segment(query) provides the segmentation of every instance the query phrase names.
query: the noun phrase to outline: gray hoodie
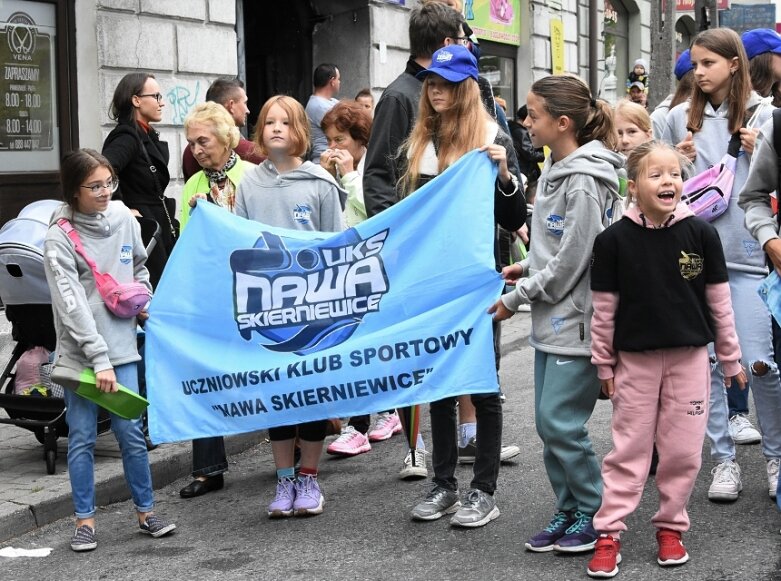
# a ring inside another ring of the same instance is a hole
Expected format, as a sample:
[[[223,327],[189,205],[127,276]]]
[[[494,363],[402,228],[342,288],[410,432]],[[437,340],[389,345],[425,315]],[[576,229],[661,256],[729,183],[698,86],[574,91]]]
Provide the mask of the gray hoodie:
[[[532,333],[530,343],[535,349],[554,354],[590,357],[590,324],[593,310],[590,287],[590,264],[594,239],[608,224],[607,210],[618,197],[617,170],[623,166],[623,156],[605,148],[601,141],[591,141],[556,163],[549,157],[545,163],[538,184],[532,219],[530,255],[521,263],[525,277],[518,282],[515,291],[501,297],[506,307],[515,312],[523,304],[532,303]]]
[[[767,274],[766,257],[759,244],[744,225],[744,212],[738,205],[738,195],[746,181],[749,172],[750,158],[741,148],[738,155],[734,184],[727,211],[712,222],[721,239],[728,269],[761,274]],[[702,127],[694,136],[697,155],[694,164],[694,176],[719,163],[726,153],[730,139],[728,116],[728,102],[725,100],[716,111],[709,102],[705,105]],[[673,108],[668,114],[663,140],[674,145],[685,139],[687,132],[686,126],[689,103],[685,102]],[[760,113],[758,127],[772,115],[772,108],[766,106]],[[759,103],[759,96],[753,91],[746,106],[751,107]],[[755,148],[760,147],[762,138],[760,133]]]
[[[778,223],[771,207],[770,193],[777,190],[779,175],[778,153],[775,148],[773,140],[773,122],[772,117],[761,127],[762,141],[755,150],[748,176],[738,199],[738,204],[745,213],[745,224],[752,236],[758,240],[760,247],[764,248],[765,244],[772,239],[778,238]]]
[[[57,339],[57,351],[58,357],[53,375],[74,375],[89,367],[97,372],[140,360],[136,345],[136,319],[120,319],[109,311],[97,289],[92,271],[82,256],[78,255],[70,239],[56,223],[59,218],[67,218],[78,233],[86,253],[96,263],[98,271],[110,274],[120,283],[139,282],[152,289],[145,263],[147,258],[138,222],[121,201],[111,201],[105,213],[85,214],[74,211],[66,203],[59,207],[53,214],[44,244],[44,267],[51,295]]]
[[[237,189],[235,209],[236,215],[272,226],[304,231],[337,232],[343,230],[342,212],[347,193],[324,168],[307,161],[292,171],[279,173],[271,161],[267,160],[246,172]]]
[[[653,135],[655,139],[662,139],[663,134],[666,123],[666,117],[670,109],[670,105],[674,95],[670,93],[662,102],[658,104],[654,110],[650,115],[652,126]]]

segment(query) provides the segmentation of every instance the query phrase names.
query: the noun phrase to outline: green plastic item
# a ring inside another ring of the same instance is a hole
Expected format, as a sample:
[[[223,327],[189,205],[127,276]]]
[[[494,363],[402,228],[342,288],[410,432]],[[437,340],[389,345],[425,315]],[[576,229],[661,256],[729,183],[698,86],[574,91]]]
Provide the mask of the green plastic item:
[[[80,384],[76,391],[78,395],[93,402],[119,417],[130,420],[139,418],[148,406],[149,402],[141,396],[123,386],[118,384],[118,391],[114,393],[101,392],[96,386],[96,377],[93,369],[84,369],[80,375]]]

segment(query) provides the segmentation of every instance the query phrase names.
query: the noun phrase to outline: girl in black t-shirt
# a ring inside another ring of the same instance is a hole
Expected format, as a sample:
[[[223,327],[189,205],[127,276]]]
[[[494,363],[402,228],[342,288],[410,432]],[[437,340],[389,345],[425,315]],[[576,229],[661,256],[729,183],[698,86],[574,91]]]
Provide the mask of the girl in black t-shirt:
[[[661,506],[651,521],[657,529],[658,561],[660,566],[679,565],[689,560],[680,535],[690,527],[686,506],[701,465],[702,447],[706,428],[710,378],[710,364],[707,345],[715,340],[715,351],[725,371],[726,385],[734,378],[743,390],[746,382],[734,323],[726,265],[718,234],[712,226],[696,217],[680,199],[682,190],[682,156],[665,143],[652,141],[636,147],[627,160],[628,205],[623,218],[598,235],[594,244],[591,285],[593,293],[592,361],[597,367],[603,391],[613,402],[612,430],[613,448],[603,461],[602,474],[604,483],[602,504],[594,518],[594,527],[601,534],[587,570],[590,577],[615,577],[620,560],[620,533],[626,530],[625,518],[638,506],[648,472],[655,439],[659,455],[656,483]]]

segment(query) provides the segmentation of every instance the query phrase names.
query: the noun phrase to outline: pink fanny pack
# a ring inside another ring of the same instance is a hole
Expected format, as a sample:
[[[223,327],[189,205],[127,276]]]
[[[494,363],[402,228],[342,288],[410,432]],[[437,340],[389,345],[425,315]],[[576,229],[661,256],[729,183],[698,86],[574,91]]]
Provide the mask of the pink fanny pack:
[[[145,285],[137,282],[127,283],[119,283],[109,274],[99,272],[95,263],[85,252],[78,233],[73,227],[68,220],[63,218],[57,221],[58,226],[63,230],[70,239],[76,250],[85,260],[92,270],[97,289],[109,310],[118,317],[130,319],[138,315],[151,298],[151,294]]]
[[[727,153],[718,164],[711,167],[684,182],[681,200],[686,203],[695,215],[709,222],[713,221],[724,213],[728,207],[734,183],[737,158],[740,146],[740,133],[735,133],[730,140]]]

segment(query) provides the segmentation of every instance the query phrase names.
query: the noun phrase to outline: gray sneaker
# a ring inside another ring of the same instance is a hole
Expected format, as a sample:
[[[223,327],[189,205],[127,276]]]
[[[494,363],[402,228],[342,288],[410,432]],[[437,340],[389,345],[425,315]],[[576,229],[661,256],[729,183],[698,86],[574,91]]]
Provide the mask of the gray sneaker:
[[[451,514],[457,511],[461,505],[457,491],[452,491],[438,485],[435,485],[427,495],[424,500],[415,506],[411,512],[411,515],[414,520],[422,520],[426,521],[439,519],[446,514]]]
[[[75,531],[70,544],[72,550],[78,552],[90,551],[95,549],[97,545],[95,530],[87,525],[80,525]]]
[[[471,489],[465,495],[461,506],[452,518],[450,522],[452,526],[469,527],[479,527],[484,525],[500,516],[500,512],[493,496],[478,489]]]

